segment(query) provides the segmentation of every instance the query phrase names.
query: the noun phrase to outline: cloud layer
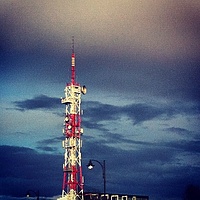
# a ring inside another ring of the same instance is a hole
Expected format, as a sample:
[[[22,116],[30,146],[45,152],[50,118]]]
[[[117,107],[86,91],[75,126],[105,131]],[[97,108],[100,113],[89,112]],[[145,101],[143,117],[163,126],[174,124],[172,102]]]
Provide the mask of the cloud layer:
[[[102,185],[100,184],[102,181],[101,172],[97,164],[93,171],[88,171],[86,167],[87,163],[91,158],[106,159],[106,166],[107,188],[108,191],[115,193],[120,189],[121,193],[130,193],[130,190],[134,191],[139,194],[144,194],[143,187],[146,188],[145,192],[153,197],[160,195],[160,197],[165,196],[169,198],[175,198],[183,194],[186,186],[192,183],[194,184],[198,184],[198,176],[200,172],[199,165],[193,166],[181,163],[181,158],[187,158],[186,154],[185,155],[180,152],[180,148],[172,144],[156,146],[153,144],[145,144],[145,146],[136,144],[139,148],[129,151],[104,145],[101,141],[95,144],[95,151],[93,142],[85,141],[83,151],[83,169],[85,177],[85,191],[101,191]],[[16,196],[23,196],[29,188],[40,190],[41,196],[52,196],[59,193],[61,186],[62,173],[58,165],[63,162],[61,155],[44,154],[38,153],[34,150],[21,147],[1,146],[1,170],[1,178],[3,185],[1,188],[1,193]],[[166,187],[164,191],[159,191],[160,186]],[[9,162],[10,167],[6,167]],[[92,152],[92,156],[88,152]],[[22,164],[24,168],[20,168]],[[11,192],[9,188],[13,188]],[[185,148],[186,153],[188,152]]]
[[[17,2],[10,0],[1,2],[1,10],[2,20],[5,24],[4,29],[4,36],[10,44],[19,50],[30,50],[30,48],[35,47],[42,42],[50,43],[56,47],[56,43],[61,44],[63,40],[66,40],[66,36],[75,34],[82,40],[87,47],[96,45],[107,49],[116,47],[116,43],[122,47],[128,48],[132,51],[136,50],[159,57],[168,56],[183,56],[187,55],[194,56],[198,55],[197,49],[200,41],[198,25],[199,21],[199,13],[200,5],[198,1],[185,2],[181,1],[175,2],[171,1],[165,2],[159,0],[155,1],[145,1],[135,2],[128,0],[125,3],[120,0],[114,1],[104,1],[99,2],[89,1],[85,3],[79,2],[65,2],[61,0],[57,2],[37,1],[31,2],[21,1]],[[110,47],[105,47],[108,42]],[[13,26],[6,26],[8,23]],[[66,46],[66,41],[62,46]],[[54,39],[56,36],[56,42]]]
[[[45,95],[41,95],[31,99],[29,99],[21,101],[15,101],[13,102],[17,109],[21,110],[22,111],[29,110],[46,109],[53,109],[60,108],[61,106],[60,102],[58,98],[55,98],[49,97]]]
[[[1,161],[2,159],[1,166],[1,179],[2,185],[1,190],[1,194],[7,195],[18,196],[25,196],[27,191],[30,189],[37,191],[39,188],[41,196],[54,196],[56,189],[58,193],[60,188],[59,186],[62,180],[60,171],[55,169],[59,167],[54,163],[62,163],[62,157],[57,155],[38,154],[35,150],[29,148],[9,146],[1,146]]]
[[[199,168],[199,148],[200,78],[200,61],[199,57],[200,37],[200,4],[198,0],[183,1],[143,0],[139,1],[125,0],[106,0],[98,1],[88,0],[87,2],[73,1],[6,0],[0,2],[0,23],[1,27],[0,50],[0,67],[1,113],[0,118],[1,152],[1,179],[3,184],[0,194],[18,196],[23,196],[26,189],[40,189],[43,196],[53,196],[59,194],[62,181],[62,171],[63,153],[60,144],[63,139],[62,130],[65,109],[58,98],[63,95],[64,84],[70,82],[70,74],[71,36],[75,35],[76,71],[76,81],[87,86],[87,94],[82,98],[84,113],[82,117],[82,125],[84,129],[83,140],[83,170],[85,178],[85,191],[102,191],[102,175],[96,164],[93,171],[87,171],[86,166],[89,159],[106,160],[107,188],[108,192],[147,194],[152,199],[181,199],[183,192],[188,184],[200,185],[198,178],[200,173]]]

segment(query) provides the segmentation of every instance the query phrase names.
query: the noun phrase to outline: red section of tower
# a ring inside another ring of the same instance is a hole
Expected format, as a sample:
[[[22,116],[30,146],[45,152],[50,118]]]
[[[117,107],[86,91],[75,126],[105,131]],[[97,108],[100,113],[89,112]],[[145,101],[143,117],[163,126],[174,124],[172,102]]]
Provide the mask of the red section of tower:
[[[86,94],[86,86],[81,87],[80,84],[76,83],[75,76],[75,60],[74,45],[74,41],[73,41],[71,61],[71,83],[68,83],[65,88],[65,97],[61,99],[61,103],[65,104],[66,108],[63,133],[66,139],[63,142],[63,148],[65,149],[63,169],[63,176],[62,197],[58,200],[70,200],[83,199],[83,181],[81,161],[81,150],[82,142],[81,137],[83,130],[81,127],[81,111],[80,107],[81,103],[81,94]]]

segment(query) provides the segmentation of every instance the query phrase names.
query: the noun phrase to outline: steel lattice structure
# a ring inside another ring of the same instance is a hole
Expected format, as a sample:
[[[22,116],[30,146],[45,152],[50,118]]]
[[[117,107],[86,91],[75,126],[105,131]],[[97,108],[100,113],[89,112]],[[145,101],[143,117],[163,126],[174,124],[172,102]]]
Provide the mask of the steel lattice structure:
[[[86,94],[86,87],[84,86],[81,87],[80,84],[76,83],[75,76],[75,60],[74,45],[74,41],[73,41],[71,61],[71,82],[67,84],[64,90],[65,92],[65,97],[61,99],[61,104],[65,104],[66,108],[65,115],[63,132],[65,139],[62,144],[63,148],[65,149],[63,169],[63,178],[62,193],[62,197],[57,200],[83,200],[83,184],[84,184],[82,172],[81,157],[81,151],[82,143],[81,136],[83,133],[83,128],[81,128],[81,94]]]

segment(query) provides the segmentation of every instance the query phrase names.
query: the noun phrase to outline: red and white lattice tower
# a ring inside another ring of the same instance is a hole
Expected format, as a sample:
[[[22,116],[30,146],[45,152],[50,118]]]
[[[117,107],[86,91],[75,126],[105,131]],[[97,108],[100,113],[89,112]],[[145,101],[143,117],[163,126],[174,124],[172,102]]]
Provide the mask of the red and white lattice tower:
[[[66,139],[63,142],[63,148],[65,149],[63,169],[63,174],[62,197],[57,200],[83,200],[83,181],[81,159],[81,151],[82,143],[81,136],[83,132],[83,128],[81,128],[81,107],[80,109],[81,102],[81,94],[86,94],[86,87],[84,86],[81,87],[80,84],[76,83],[75,76],[76,76],[75,69],[75,63],[74,42],[73,38],[71,62],[71,82],[67,84],[64,90],[65,92],[65,97],[61,99],[61,104],[65,104],[66,108],[63,133]]]

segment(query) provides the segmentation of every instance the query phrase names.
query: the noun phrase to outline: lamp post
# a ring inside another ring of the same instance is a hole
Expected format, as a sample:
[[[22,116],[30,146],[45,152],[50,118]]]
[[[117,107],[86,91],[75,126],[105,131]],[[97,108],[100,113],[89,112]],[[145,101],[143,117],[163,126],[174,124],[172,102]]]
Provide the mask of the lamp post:
[[[32,190],[28,190],[26,195],[29,199],[30,195],[30,192],[34,193],[37,198],[37,200],[39,200],[39,191],[36,191],[36,192]]]
[[[103,199],[105,200],[106,198],[105,193],[106,195],[106,175],[105,170],[106,172],[105,160],[103,160],[103,164],[97,160],[90,160],[87,166],[89,170],[93,169],[94,165],[95,166],[92,162],[93,161],[98,163],[98,165],[99,163],[102,169],[103,174],[104,186],[104,198]]]

